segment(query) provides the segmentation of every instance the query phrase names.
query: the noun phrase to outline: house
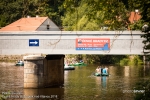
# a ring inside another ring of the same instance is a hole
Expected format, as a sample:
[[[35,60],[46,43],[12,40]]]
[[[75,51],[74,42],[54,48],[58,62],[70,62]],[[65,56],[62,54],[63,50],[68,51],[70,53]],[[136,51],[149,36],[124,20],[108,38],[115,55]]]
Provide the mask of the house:
[[[4,27],[0,29],[0,31],[60,31],[59,27],[50,19],[47,17],[38,17],[40,16],[32,17],[28,16],[27,18],[22,18]]]
[[[134,11],[136,12],[130,12],[130,16],[129,19],[130,23],[133,23],[141,19],[141,16],[138,11]]]

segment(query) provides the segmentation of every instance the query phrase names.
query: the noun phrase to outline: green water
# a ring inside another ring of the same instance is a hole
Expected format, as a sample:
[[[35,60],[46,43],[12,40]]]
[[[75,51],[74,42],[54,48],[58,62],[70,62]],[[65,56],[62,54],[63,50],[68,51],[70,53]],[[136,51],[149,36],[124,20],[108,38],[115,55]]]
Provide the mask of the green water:
[[[135,94],[130,91],[126,91],[128,90],[132,90],[136,87],[136,83],[141,81],[150,79],[150,67],[148,66],[126,66],[122,67],[116,66],[106,66],[109,68],[109,72],[110,76],[106,77],[105,76],[101,77],[96,77],[91,74],[96,70],[97,65],[80,66],[76,66],[74,70],[68,71],[64,71],[64,86],[62,87],[55,87],[39,89],[24,89],[23,86],[23,67],[16,67],[12,65],[3,64],[2,66],[0,63],[0,94],[2,94],[2,92],[6,92],[8,91],[15,92],[17,96],[8,98],[8,100],[133,100],[135,95]],[[30,97],[30,96],[34,96],[35,97]],[[21,97],[16,97],[19,96]]]

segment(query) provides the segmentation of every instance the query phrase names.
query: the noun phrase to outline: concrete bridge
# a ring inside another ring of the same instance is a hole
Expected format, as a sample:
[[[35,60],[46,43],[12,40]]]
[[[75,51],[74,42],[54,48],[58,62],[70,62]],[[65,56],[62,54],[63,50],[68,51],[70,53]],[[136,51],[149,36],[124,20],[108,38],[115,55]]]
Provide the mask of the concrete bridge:
[[[0,32],[0,55],[14,55],[30,53],[34,53],[53,54],[100,54],[115,55],[134,54],[143,55],[143,48],[144,44],[142,43],[143,39],[143,38],[140,37],[143,33],[139,31],[49,31],[36,31],[31,32],[22,31],[24,32],[17,31],[19,32]]]

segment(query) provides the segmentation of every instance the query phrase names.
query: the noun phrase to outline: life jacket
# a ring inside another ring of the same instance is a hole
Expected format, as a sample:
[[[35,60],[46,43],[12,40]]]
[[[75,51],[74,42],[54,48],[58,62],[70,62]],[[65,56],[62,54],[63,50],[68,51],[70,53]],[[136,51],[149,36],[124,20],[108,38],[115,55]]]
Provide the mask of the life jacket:
[[[107,73],[106,69],[104,68],[102,73],[105,74]]]

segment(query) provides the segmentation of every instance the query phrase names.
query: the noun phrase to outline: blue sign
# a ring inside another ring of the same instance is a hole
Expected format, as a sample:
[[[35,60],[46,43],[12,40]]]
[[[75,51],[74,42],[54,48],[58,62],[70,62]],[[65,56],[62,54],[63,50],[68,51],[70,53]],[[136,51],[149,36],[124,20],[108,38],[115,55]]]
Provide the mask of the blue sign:
[[[39,46],[39,39],[29,39],[29,46]]]

